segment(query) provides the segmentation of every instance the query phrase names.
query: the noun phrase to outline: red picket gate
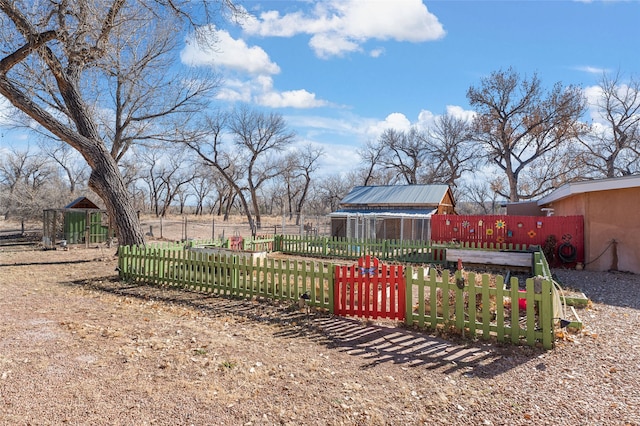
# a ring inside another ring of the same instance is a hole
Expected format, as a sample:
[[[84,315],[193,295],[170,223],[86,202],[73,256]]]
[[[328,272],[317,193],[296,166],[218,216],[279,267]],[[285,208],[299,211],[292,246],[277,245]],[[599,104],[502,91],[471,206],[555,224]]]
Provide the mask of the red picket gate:
[[[399,265],[387,265],[380,263],[378,259],[367,255],[359,259],[357,264],[352,266],[344,266],[336,265],[334,289],[334,315],[355,316],[363,318],[386,318],[404,321],[406,304],[405,297],[406,288],[403,267]]]

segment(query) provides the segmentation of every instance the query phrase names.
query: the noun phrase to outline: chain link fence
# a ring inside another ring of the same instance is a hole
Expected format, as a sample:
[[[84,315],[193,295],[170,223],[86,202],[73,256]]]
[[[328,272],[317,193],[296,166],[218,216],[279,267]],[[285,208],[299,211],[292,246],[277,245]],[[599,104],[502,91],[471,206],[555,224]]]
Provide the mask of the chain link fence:
[[[148,239],[153,240],[181,241],[226,238],[237,236],[248,237],[252,235],[250,224],[246,220],[242,222],[238,216],[226,221],[220,217],[184,216],[166,218],[150,217],[141,217],[141,225]],[[257,235],[274,235],[279,234],[288,235],[329,236],[331,231],[331,225],[329,216],[307,216],[301,218],[300,224],[295,224],[295,219],[291,220],[286,217],[263,217],[262,222],[257,230]]]

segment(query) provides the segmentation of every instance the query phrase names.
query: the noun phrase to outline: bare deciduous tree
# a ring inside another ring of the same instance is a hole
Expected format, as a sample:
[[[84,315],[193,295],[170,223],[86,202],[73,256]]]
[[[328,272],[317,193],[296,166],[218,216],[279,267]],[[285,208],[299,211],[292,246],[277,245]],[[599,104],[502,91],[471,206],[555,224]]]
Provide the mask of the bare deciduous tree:
[[[360,170],[363,176],[364,185],[402,183],[406,184],[445,183],[454,188],[463,174],[474,169],[479,159],[479,149],[472,143],[470,125],[466,121],[448,114],[439,117],[433,125],[422,130],[415,128],[405,131],[390,129],[385,130],[376,142],[369,142],[359,151],[364,167]]]
[[[76,194],[78,187],[86,183],[89,173],[88,166],[82,157],[69,145],[59,141],[55,141],[47,143],[41,143],[41,150],[56,163],[64,174],[68,182],[70,195]]]
[[[394,172],[395,176],[395,181],[410,185],[419,183],[419,172],[424,165],[428,155],[427,148],[423,143],[423,139],[417,130],[413,129],[407,132],[390,129],[386,129],[380,137],[380,144],[384,149],[384,153],[380,158],[380,164],[385,168]]]
[[[104,202],[110,216],[114,218],[120,244],[143,244],[144,238],[134,206],[117,164],[133,141],[148,138],[163,139],[168,124],[184,123],[196,110],[193,103],[208,86],[201,87],[192,80],[171,77],[164,72],[176,58],[176,53],[171,50],[184,24],[197,25],[191,10],[196,6],[185,0],[176,0],[171,2],[126,0],[91,0],[75,2],[0,0],[0,9],[3,24],[0,33],[2,44],[0,62],[0,93],[16,107],[52,135],[76,149],[83,157],[91,169],[88,184]],[[206,2],[201,2],[199,12],[207,19],[209,9]],[[228,0],[216,2],[224,7],[232,5]],[[164,88],[171,81],[171,91]],[[105,99],[112,101],[104,106]]]
[[[337,175],[333,175],[319,182],[316,189],[317,195],[323,204],[329,208],[329,211],[336,211],[340,202],[355,185],[356,187],[357,177],[356,173],[350,173],[345,176]]]
[[[0,159],[0,190],[2,205],[2,214],[8,216],[20,216],[24,218],[40,217],[43,208],[49,207],[54,204],[55,197],[65,199],[60,192],[60,182],[57,178],[54,167],[46,156],[39,152],[34,152],[29,148],[22,150],[13,147],[5,152]]]
[[[246,161],[237,150],[225,149],[224,139],[227,128],[228,114],[220,113],[214,116],[208,117],[206,131],[184,138],[184,143],[191,149],[198,154],[204,165],[212,167],[222,176],[229,186],[229,192],[225,195],[226,203],[220,202],[220,209],[225,211],[225,220],[236,197],[238,198],[246,215],[253,234],[256,232],[253,216],[244,192],[247,188],[244,179],[246,175]]]
[[[174,148],[168,152],[155,147],[151,147],[142,151],[138,156],[140,162],[146,166],[143,170],[143,179],[147,184],[149,188],[149,192],[150,202],[156,216],[166,216],[172,203],[179,197],[181,192],[193,180],[195,176],[190,167],[184,167],[186,163],[183,150]]]
[[[640,81],[633,78],[626,82],[622,81],[620,73],[611,78],[604,75],[599,84],[600,97],[596,106],[604,122],[592,125],[590,132],[580,139],[585,150],[581,157],[590,174],[609,178],[638,173],[640,169]]]
[[[204,214],[204,208],[206,204],[206,200],[209,198],[214,200],[212,204],[216,205],[220,201],[221,203],[221,196],[218,192],[216,183],[221,180],[220,176],[213,170],[209,167],[203,166],[199,163],[194,164],[195,173],[194,178],[189,184],[191,188],[191,193],[194,197],[196,202],[194,213],[196,215],[200,215]]]
[[[460,196],[456,198],[456,212],[460,214],[496,214],[499,206],[497,197],[499,192],[498,188],[494,188],[490,182],[482,181],[474,181],[464,186],[463,190],[460,192]]]
[[[281,115],[273,112],[268,114],[251,110],[245,107],[241,107],[232,114],[229,123],[229,128],[234,137],[235,146],[244,152],[247,163],[247,176],[246,180],[252,203],[256,221],[255,228],[260,229],[261,216],[258,201],[258,190],[263,183],[277,176],[280,172],[279,162],[274,157],[294,141],[295,134],[287,129],[285,121]]]
[[[538,182],[526,189],[520,185],[520,179],[523,174],[533,169],[533,163],[538,161],[538,167],[544,167],[544,161],[540,161],[544,156],[553,155],[560,148],[571,141],[575,141],[585,129],[579,120],[585,110],[585,101],[580,89],[572,86],[563,87],[557,82],[548,93],[543,89],[540,79],[534,74],[532,78],[522,78],[515,70],[511,69],[498,71],[482,79],[479,87],[471,87],[467,93],[470,105],[476,109],[477,114],[474,123],[474,139],[484,146],[488,163],[493,164],[503,171],[507,182],[507,191],[499,193],[512,201],[533,198],[548,191],[556,179],[557,169],[536,170]]]
[[[364,168],[361,169],[362,179],[362,185],[364,186],[387,183],[390,180],[383,178],[381,168],[381,162],[385,154],[385,145],[381,138],[375,141],[368,140],[362,148],[357,150]]]
[[[251,110],[246,107],[241,107],[230,114],[219,114],[208,121],[208,135],[193,135],[189,138],[185,138],[185,143],[199,155],[204,164],[214,167],[235,191],[249,222],[253,236],[260,227],[260,219],[259,190],[262,185],[280,173],[280,161],[277,155],[294,141],[294,133],[287,130],[285,122],[281,115],[274,113],[267,114]],[[225,144],[225,136],[233,138],[233,144]]]
[[[480,159],[480,150],[472,141],[472,134],[470,125],[467,121],[449,114],[445,114],[438,117],[433,126],[424,133],[423,140],[428,154],[430,169],[430,173],[425,177],[425,181],[429,183],[435,182],[448,184],[452,188],[457,188],[459,179],[466,173],[475,170]]]
[[[287,193],[287,200],[290,220],[295,212],[296,218],[296,225],[300,224],[301,215],[308,196],[312,180],[312,174],[316,171],[319,159],[323,154],[322,148],[314,148],[310,145],[307,145],[300,150],[296,149],[289,153],[284,162],[284,166],[281,173]]]

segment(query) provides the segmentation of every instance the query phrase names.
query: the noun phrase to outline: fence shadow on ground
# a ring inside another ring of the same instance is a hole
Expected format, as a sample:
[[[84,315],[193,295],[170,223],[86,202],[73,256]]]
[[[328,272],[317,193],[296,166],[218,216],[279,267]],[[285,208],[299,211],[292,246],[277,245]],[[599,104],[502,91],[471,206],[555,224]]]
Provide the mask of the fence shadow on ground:
[[[360,367],[365,370],[387,362],[408,367],[437,370],[445,374],[459,373],[468,377],[493,378],[544,353],[542,349],[529,347],[469,340],[457,342],[443,339],[427,332],[421,332],[400,326],[373,324],[366,321],[336,316],[323,312],[312,311],[308,314],[305,309],[299,309],[297,303],[247,300],[168,287],[161,287],[140,283],[129,283],[112,276],[101,278],[68,282],[69,286],[79,286],[116,295],[146,300],[154,300],[196,309],[213,318],[234,315],[258,322],[267,323],[281,327],[273,336],[300,340],[304,339],[369,361]]]
[[[419,367],[440,371],[444,374],[459,373],[469,377],[491,378],[501,374],[540,355],[544,351],[526,346],[518,346],[476,341],[454,341],[441,338],[427,332],[416,331],[399,326],[370,324],[356,319],[333,316],[315,317],[307,328],[285,328],[275,336],[295,338],[307,337],[313,340],[327,340],[326,346],[331,349],[335,349],[369,361],[360,368],[365,369],[387,362],[410,367]]]

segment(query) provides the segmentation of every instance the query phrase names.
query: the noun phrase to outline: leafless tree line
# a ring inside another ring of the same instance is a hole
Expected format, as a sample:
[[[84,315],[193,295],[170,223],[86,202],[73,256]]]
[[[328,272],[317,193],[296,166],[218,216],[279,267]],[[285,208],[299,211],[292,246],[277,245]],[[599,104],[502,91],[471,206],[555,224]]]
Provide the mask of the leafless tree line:
[[[71,192],[88,188],[96,194],[114,219],[121,244],[143,244],[144,238],[136,212],[141,205],[162,216],[174,204],[184,207],[194,198],[198,213],[213,205],[222,215],[234,208],[245,214],[254,232],[259,228],[261,213],[279,209],[298,219],[304,208],[333,208],[352,185],[371,184],[444,182],[455,188],[459,198],[489,195],[514,201],[532,199],[571,179],[619,176],[638,172],[638,80],[622,81],[620,76],[602,78],[597,104],[599,120],[584,122],[586,104],[581,90],[556,84],[547,91],[537,76],[523,77],[512,69],[496,71],[466,93],[476,117],[467,122],[446,114],[429,127],[405,131],[389,130],[361,150],[363,169],[313,181],[321,151],[312,147],[294,148],[295,135],[289,131],[280,115],[241,108],[211,115],[213,95],[221,83],[210,68],[182,65],[176,51],[186,31],[193,35],[189,40],[206,48],[216,48],[206,29],[223,15],[243,14],[233,1],[92,0],[77,2],[34,0],[0,0],[0,93],[21,115],[12,116],[13,123],[41,135],[42,155],[48,155],[47,168],[56,163],[57,174],[20,160],[26,153],[12,151],[2,157],[3,210],[8,211],[26,201],[46,198],[35,192],[58,181]],[[481,170],[491,166],[487,188],[479,186]],[[22,168],[17,173],[13,162]],[[36,154],[28,150],[26,158]]]
[[[220,142],[214,155],[207,156],[206,143],[198,144],[202,156],[195,154],[186,143],[172,143],[138,144],[120,161],[124,181],[133,198],[137,210],[163,216],[169,213],[215,214],[228,218],[229,214],[241,213],[253,218],[254,208],[260,213],[286,215],[298,224],[303,213],[308,213],[306,204],[319,193],[312,182],[322,151],[311,146],[297,147],[290,146],[294,139],[287,139],[278,149],[282,151],[266,157],[264,144],[261,153],[255,154],[259,150],[232,142]],[[54,150],[51,143],[46,143],[37,149],[8,149],[0,159],[0,186],[4,195],[0,201],[1,213],[8,216],[39,217],[43,208],[61,207],[76,197],[88,193],[87,182],[89,168],[80,156],[59,143]],[[271,135],[285,130],[282,117],[273,114],[265,115],[244,109],[238,113],[241,117],[230,118],[248,120],[246,113],[257,120],[253,125],[271,126]],[[325,206],[327,202],[317,201],[314,206]],[[250,186],[247,176],[254,178]],[[236,170],[236,174],[231,175],[230,169]],[[261,120],[270,121],[268,125]],[[293,134],[285,133],[288,138]],[[250,173],[246,170],[252,166]]]
[[[458,200],[470,202],[483,213],[493,212],[500,199],[514,202],[535,199],[568,182],[585,179],[608,178],[638,173],[640,169],[640,82],[633,77],[624,82],[619,74],[613,77],[603,75],[595,98],[590,105],[580,87],[556,85],[546,91],[538,75],[527,77],[510,68],[494,72],[468,91],[467,96],[475,114],[473,119],[466,120],[449,114],[442,115],[426,128],[414,127],[407,131],[388,129],[376,140],[366,144],[360,151],[363,164],[358,177],[360,184],[395,184],[444,183],[453,188]],[[586,122],[584,116],[590,106],[596,117]]]
[[[179,142],[154,139],[136,144],[119,161],[123,177],[137,210],[164,216],[170,212],[182,214],[215,214],[227,219],[230,214],[243,214],[259,230],[260,214],[285,215],[299,223],[302,214],[322,214],[336,209],[341,198],[355,185],[445,183],[453,188],[462,211],[473,213],[494,213],[502,200],[533,199],[571,180],[621,176],[638,173],[638,131],[640,100],[640,84],[634,80],[623,83],[619,77],[603,77],[595,108],[601,119],[588,124],[579,120],[587,105],[579,92],[556,85],[545,99],[539,78],[523,79],[511,69],[497,73],[482,83],[482,89],[470,89],[470,97],[482,106],[472,121],[446,114],[437,117],[431,126],[403,131],[388,128],[376,141],[367,143],[360,150],[361,168],[348,173],[314,180],[322,150],[311,146],[295,147],[295,137],[279,114],[260,112],[244,107],[210,116],[197,131],[183,132]],[[87,191],[88,165],[68,144],[43,139],[37,149],[11,150],[0,159],[0,184],[3,190],[2,214],[38,217],[42,208],[55,206]],[[479,178],[476,171],[493,163],[503,172]],[[514,91],[524,94],[522,99],[513,98]]]

